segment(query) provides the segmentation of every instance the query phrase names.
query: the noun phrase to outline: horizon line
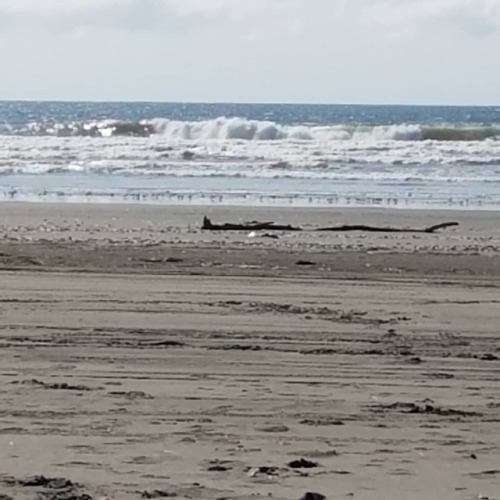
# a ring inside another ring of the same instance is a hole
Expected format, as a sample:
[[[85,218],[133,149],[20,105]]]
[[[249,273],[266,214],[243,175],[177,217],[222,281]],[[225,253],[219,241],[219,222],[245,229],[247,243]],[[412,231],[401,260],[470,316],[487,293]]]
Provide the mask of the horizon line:
[[[281,106],[354,106],[375,107],[380,106],[397,107],[473,107],[480,108],[499,107],[500,104],[459,104],[453,103],[441,104],[419,103],[392,103],[388,102],[382,103],[352,102],[320,102],[274,101],[220,101],[216,100],[212,101],[198,100],[145,100],[123,99],[112,100],[102,99],[55,99],[51,98],[33,99],[0,99],[0,103],[10,103],[14,102],[33,103],[77,103],[100,104],[176,104],[203,105],[258,105]]]

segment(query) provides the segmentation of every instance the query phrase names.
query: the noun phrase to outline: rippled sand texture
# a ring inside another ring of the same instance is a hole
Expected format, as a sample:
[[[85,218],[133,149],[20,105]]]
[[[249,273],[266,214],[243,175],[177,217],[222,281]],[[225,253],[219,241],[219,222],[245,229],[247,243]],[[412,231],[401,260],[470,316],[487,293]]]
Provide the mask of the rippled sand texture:
[[[2,205],[0,256],[0,464],[0,493],[16,498],[103,498],[124,499],[164,497],[211,499],[298,499],[307,491],[322,493],[330,499],[447,499],[500,498],[500,282],[499,229],[494,214],[363,212],[272,212],[270,220],[322,225],[326,222],[360,222],[419,226],[450,219],[460,221],[460,228],[436,235],[280,235],[279,239],[249,237],[245,234],[211,234],[197,230],[203,209],[19,205]],[[244,219],[243,208],[210,213],[218,221]],[[259,210],[248,218],[266,218]]]

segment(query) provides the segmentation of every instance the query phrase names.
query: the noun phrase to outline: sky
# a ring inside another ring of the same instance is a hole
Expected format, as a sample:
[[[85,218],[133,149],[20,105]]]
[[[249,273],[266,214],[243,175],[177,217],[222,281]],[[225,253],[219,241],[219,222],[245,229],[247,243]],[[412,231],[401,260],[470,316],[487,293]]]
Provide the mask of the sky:
[[[500,105],[500,0],[0,0],[0,100],[114,100],[216,102],[286,102],[315,103]]]

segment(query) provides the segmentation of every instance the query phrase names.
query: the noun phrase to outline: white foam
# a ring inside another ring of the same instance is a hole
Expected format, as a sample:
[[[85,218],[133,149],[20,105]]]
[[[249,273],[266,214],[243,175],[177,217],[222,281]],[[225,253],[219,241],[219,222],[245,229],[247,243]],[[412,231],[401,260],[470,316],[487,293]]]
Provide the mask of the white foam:
[[[250,120],[243,118],[229,118],[221,117],[213,120],[199,121],[177,121],[165,119],[155,119],[150,122],[153,126],[156,132],[169,139],[189,141],[220,140],[274,141],[286,140],[327,142],[332,141],[371,141],[388,140],[413,141],[422,139],[422,128],[418,125],[399,125],[368,127],[364,126],[341,125],[325,126],[284,126],[271,121],[264,121]]]
[[[500,141],[453,142],[397,140],[393,137],[409,137],[418,133],[418,129],[412,126],[365,128],[297,126],[279,129],[270,122],[258,122],[220,119],[207,122],[176,122],[163,120],[156,126],[163,127],[164,133],[147,137],[114,136],[101,139],[79,136],[60,137],[54,136],[0,136],[0,174],[24,175],[68,174],[68,183],[72,174],[109,174],[133,177],[143,176],[261,178],[323,179],[330,182],[333,190],[336,182],[346,181],[396,183],[433,182],[466,183],[498,183],[500,178]],[[277,139],[278,134],[289,134],[286,139]]]

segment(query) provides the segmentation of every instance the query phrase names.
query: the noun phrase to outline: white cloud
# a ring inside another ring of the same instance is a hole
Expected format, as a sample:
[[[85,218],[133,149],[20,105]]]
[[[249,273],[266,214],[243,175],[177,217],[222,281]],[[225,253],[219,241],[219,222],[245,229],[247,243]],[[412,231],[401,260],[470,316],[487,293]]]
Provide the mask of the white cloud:
[[[252,0],[247,2],[240,0],[0,0],[0,19],[4,28],[8,26],[12,29],[23,27],[56,29],[60,31],[68,31],[76,28],[91,27],[122,29],[153,29],[181,31],[193,26],[197,27],[238,23],[246,23],[253,32],[259,25],[266,26],[272,21],[277,27],[292,26],[298,21],[297,9],[305,0]]]
[[[440,26],[444,26],[473,34],[483,34],[500,29],[500,0],[368,0],[368,4],[362,11],[362,19],[365,24],[374,25],[385,30],[391,30],[400,35],[414,35],[429,27],[433,29]]]
[[[7,50],[0,51],[0,95],[9,98],[259,101],[491,103],[500,101],[500,71],[495,61],[495,47],[500,46],[500,0],[0,0],[0,35]]]
[[[67,30],[84,27],[92,27],[120,29],[169,29],[182,32],[190,27],[231,25],[242,22],[251,32],[270,28],[272,24],[278,28],[286,27],[291,31],[297,30],[308,18],[320,23],[334,12],[334,7],[348,16],[353,15],[362,21],[363,25],[402,34],[416,34],[427,27],[445,24],[456,29],[480,34],[500,29],[500,0],[295,0],[0,0],[0,22],[3,27],[17,28],[22,27]]]

